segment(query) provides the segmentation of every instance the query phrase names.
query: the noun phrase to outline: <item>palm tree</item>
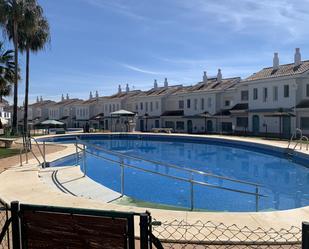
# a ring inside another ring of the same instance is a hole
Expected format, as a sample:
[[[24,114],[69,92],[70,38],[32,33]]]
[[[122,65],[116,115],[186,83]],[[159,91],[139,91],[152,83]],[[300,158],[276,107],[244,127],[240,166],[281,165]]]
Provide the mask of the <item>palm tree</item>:
[[[5,50],[1,41],[0,44],[0,102],[2,102],[2,97],[10,95],[11,90],[11,86],[14,82],[14,70],[15,66],[13,54],[15,52],[12,50]]]
[[[21,23],[19,31],[19,47],[21,52],[26,52],[26,78],[25,91],[24,114],[24,133],[27,134],[28,130],[28,106],[29,84],[29,78],[30,56],[30,51],[37,52],[43,49],[46,43],[50,42],[50,38],[49,25],[47,19],[43,15],[43,11],[41,7],[37,4],[36,0],[25,0],[24,21]]]
[[[14,86],[13,111],[12,130],[12,134],[17,134],[17,123],[18,91],[18,78],[19,80],[18,73],[18,31],[19,23],[23,20],[24,14],[23,16],[23,11],[24,7],[23,0],[0,0],[0,23],[4,28],[10,40],[13,40],[14,48]]]

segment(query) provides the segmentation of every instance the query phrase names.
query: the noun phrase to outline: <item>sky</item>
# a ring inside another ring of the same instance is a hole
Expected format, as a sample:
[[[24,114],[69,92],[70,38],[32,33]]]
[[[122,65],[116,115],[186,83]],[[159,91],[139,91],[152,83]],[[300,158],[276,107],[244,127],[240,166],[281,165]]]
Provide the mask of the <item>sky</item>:
[[[179,84],[190,85],[202,80],[203,71],[207,71],[208,76],[216,76],[218,68],[222,69],[223,78],[238,76],[244,78],[265,67],[272,66],[273,52],[279,52],[280,64],[293,62],[295,47],[301,47],[302,59],[309,59],[308,39],[309,35],[309,0],[160,0],[38,0],[50,24],[51,30],[51,42],[43,51],[31,55],[30,80],[30,102],[34,102],[37,96],[41,96],[45,99],[60,100],[62,94],[68,94],[71,98],[75,97],[87,99],[90,91],[98,91],[100,96],[116,93],[120,83],[123,89],[128,82],[130,89],[146,90],[152,87],[154,79],[158,80],[159,85],[163,85],[164,77],[168,78],[169,84]],[[19,85],[19,101],[21,105],[24,98],[24,74]],[[21,55],[20,62],[23,73],[25,68],[25,58]],[[12,46],[7,40],[6,44],[8,48]]]

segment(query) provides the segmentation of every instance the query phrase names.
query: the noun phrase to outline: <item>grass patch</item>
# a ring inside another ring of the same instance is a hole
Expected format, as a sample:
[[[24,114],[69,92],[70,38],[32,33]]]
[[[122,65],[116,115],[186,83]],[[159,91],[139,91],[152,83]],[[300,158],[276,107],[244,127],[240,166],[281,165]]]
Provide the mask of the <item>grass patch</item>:
[[[19,154],[19,149],[4,148],[0,148],[0,159],[9,157]]]

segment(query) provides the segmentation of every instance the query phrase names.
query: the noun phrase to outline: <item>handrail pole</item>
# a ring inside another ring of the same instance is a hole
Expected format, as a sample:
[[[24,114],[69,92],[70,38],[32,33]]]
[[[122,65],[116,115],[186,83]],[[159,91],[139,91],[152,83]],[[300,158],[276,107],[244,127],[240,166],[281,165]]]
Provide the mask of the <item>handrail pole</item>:
[[[26,164],[28,164],[28,141],[26,138],[25,142],[26,140],[25,144],[26,146],[25,150],[26,156]]]
[[[47,167],[46,166],[46,143],[47,142],[43,141],[43,161],[44,163],[43,168]]]
[[[77,136],[76,138],[75,146],[76,148],[76,166],[78,166],[78,160],[79,162],[78,157],[78,149]]]
[[[22,148],[20,148],[20,154],[19,152],[20,160],[20,166],[23,166],[22,153]]]
[[[191,200],[190,210],[193,211],[194,207],[194,188],[193,183],[194,185],[193,180],[193,174],[191,174],[190,185],[190,202]]]
[[[256,194],[255,196],[256,198],[256,212],[258,212],[259,208],[259,190],[257,186],[256,188],[256,192],[255,190]]]
[[[121,196],[124,196],[124,159],[122,158],[120,158],[121,174]]]
[[[86,147],[83,143],[83,162],[84,176],[85,177],[87,173],[86,160]]]

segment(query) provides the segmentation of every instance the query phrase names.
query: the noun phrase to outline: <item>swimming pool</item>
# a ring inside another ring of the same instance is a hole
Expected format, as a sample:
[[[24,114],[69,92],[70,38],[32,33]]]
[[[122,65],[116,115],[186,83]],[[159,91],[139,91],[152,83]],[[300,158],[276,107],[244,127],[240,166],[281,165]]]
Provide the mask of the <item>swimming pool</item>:
[[[234,142],[215,139],[174,136],[146,135],[141,136],[135,135],[98,135],[81,136],[82,140],[78,143],[84,143],[86,147],[85,157],[80,159],[80,163],[85,162],[88,176],[100,184],[119,192],[123,191],[125,195],[140,201],[150,202],[189,209],[193,206],[194,210],[223,211],[257,211],[285,210],[309,205],[309,169],[305,166],[309,161],[305,158],[286,158],[281,149],[270,148],[247,143]],[[74,155],[52,162],[52,166],[74,165],[77,159]],[[46,141],[69,143],[75,142],[75,137],[67,136],[48,139]],[[255,194],[258,189],[259,198]],[[248,184],[241,181],[249,182],[255,184]]]

